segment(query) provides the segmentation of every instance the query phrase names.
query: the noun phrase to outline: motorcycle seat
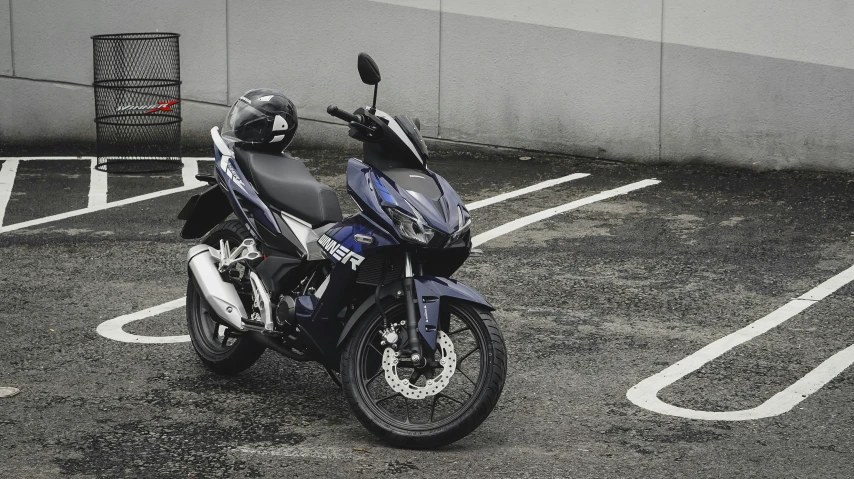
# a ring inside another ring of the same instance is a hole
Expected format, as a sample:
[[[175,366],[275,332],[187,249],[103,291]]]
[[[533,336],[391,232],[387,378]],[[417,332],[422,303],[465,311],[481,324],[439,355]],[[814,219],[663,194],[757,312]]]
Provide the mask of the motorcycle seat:
[[[338,197],[332,188],[316,180],[302,161],[284,153],[274,154],[249,150],[239,147],[234,147],[235,159],[241,169],[246,173],[262,200],[275,208],[298,218],[315,228],[326,224],[339,222],[343,219]]]

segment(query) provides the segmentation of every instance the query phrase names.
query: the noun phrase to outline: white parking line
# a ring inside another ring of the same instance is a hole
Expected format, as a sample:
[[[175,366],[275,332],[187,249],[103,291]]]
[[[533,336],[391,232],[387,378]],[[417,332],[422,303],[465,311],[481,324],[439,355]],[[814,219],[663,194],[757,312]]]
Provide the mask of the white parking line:
[[[744,410],[715,412],[711,411],[700,411],[674,406],[659,399],[658,394],[662,389],[674,383],[737,346],[751,340],[788,320],[834,292],[854,279],[854,266],[852,266],[766,316],[737,331],[717,340],[660,372],[640,382],[627,392],[626,397],[637,406],[662,414],[692,419],[720,421],[737,421],[758,419],[780,415],[788,411],[822,387],[854,362],[854,345],[836,353],[800,379],[759,406]]]
[[[184,158],[183,161],[182,174],[182,178],[184,186],[200,187],[208,184],[196,179],[195,177],[199,172],[197,158]],[[212,161],[212,158],[208,159]]]
[[[96,330],[99,334],[107,338],[122,342],[133,343],[153,344],[160,343],[174,343],[191,341],[189,335],[155,337],[149,336],[143,336],[127,333],[121,328],[128,323],[160,314],[185,306],[186,296],[178,299],[156,306],[112,319],[99,324]]]
[[[309,445],[297,444],[299,445],[259,446],[238,446],[232,450],[239,453],[265,456],[295,458],[333,459],[346,460],[351,461],[358,457],[353,452],[352,448],[346,448],[339,446],[331,446]]]
[[[5,213],[11,194],[19,162],[15,157],[11,159],[6,159],[0,168],[0,226],[2,226]]]
[[[183,158],[182,177],[184,186],[160,191],[126,199],[111,203],[107,203],[107,174],[94,169],[96,157],[58,157],[2,158],[6,160],[3,169],[0,173],[0,233],[11,231],[65,219],[80,215],[172,194],[186,191],[208,185],[194,177],[198,172],[198,160],[204,160],[212,161],[214,158],[205,158],[189,157]],[[67,160],[70,159],[90,160],[94,166],[91,170],[89,201],[88,207],[76,210],[6,226],[2,227],[2,218],[10,195],[16,169],[19,161],[24,160]],[[589,173],[576,173],[567,176],[543,182],[520,189],[468,204],[467,209],[473,210],[528,193],[589,176]],[[4,203],[3,198],[4,191],[3,171],[7,171],[7,163],[12,170]]]
[[[614,189],[606,191],[584,198],[553,208],[547,209],[531,215],[523,217],[482,233],[472,238],[472,247],[477,246],[497,237],[503,235],[544,219],[596,202],[660,183],[659,180],[651,179],[647,179]]]
[[[97,164],[97,158],[91,158],[90,173],[90,185],[88,199],[88,208],[96,208],[107,204],[108,174],[95,168]]]
[[[497,203],[512,198],[560,184],[589,176],[591,175],[587,173],[576,173],[570,175],[542,182],[531,186],[506,193],[482,200],[467,204],[466,208],[470,211]]]
[[[604,192],[551,209],[545,210],[533,215],[516,220],[477,236],[472,239],[473,246],[478,245],[508,232],[513,231],[540,220],[589,204],[636,190],[642,188],[660,183],[658,180],[648,179]],[[128,342],[153,343],[152,337],[142,337],[146,340],[134,341],[128,341],[127,338],[136,336],[125,332],[120,328],[129,322],[144,319],[179,307],[184,304],[185,298],[181,298],[176,300],[135,313],[110,320],[98,326],[97,331],[101,334],[111,339],[122,338],[116,340]],[[112,325],[107,331],[113,335],[108,337],[102,333],[102,326],[108,323]],[[518,196],[507,193],[502,200]],[[172,339],[178,337],[165,337],[171,340],[163,342],[180,342]],[[188,335],[185,340],[189,341]]]
[[[69,218],[80,215],[113,208],[130,204],[155,198],[168,195],[193,190],[199,186],[183,186],[159,191],[104,204],[96,207],[80,209],[50,216],[14,224],[12,225],[0,227],[0,233],[3,233],[42,224]]]
[[[113,202],[106,202],[98,205],[27,221],[6,226],[0,226],[0,233],[12,231],[61,220],[81,215],[113,208],[172,194],[189,191],[207,185],[191,176],[192,182],[184,178],[184,186],[154,192]],[[5,203],[3,203],[4,183],[2,177],[4,172],[0,171],[0,209],[0,225],[2,225],[2,216],[5,209]],[[184,158],[185,164],[190,163],[196,165],[194,171],[198,171],[197,160],[212,160],[212,158]],[[40,160],[69,159],[69,157],[35,157],[27,159]],[[13,162],[13,168],[17,168],[18,157],[14,159],[6,159],[3,170],[8,162]],[[11,179],[8,184],[8,190],[7,195],[11,193]],[[93,169],[92,175],[103,173]],[[182,179],[184,176],[184,170],[182,170]],[[188,171],[193,171],[191,166]],[[12,180],[15,178],[13,172]]]

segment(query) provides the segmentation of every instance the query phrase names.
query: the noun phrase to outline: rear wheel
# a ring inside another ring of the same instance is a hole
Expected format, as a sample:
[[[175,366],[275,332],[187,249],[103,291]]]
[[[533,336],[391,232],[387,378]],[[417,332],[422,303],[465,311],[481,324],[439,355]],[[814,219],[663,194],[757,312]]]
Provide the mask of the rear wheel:
[[[207,368],[220,374],[233,375],[249,368],[257,361],[266,349],[244,337],[238,336],[234,330],[220,324],[214,320],[215,314],[190,277],[188,281],[186,309],[188,328],[194,350]],[[202,243],[219,249],[220,240],[225,240],[233,248],[237,247],[243,240],[251,237],[240,221],[230,220],[219,225],[207,235]],[[248,278],[242,279],[248,282]]]
[[[433,356],[427,355],[428,365],[417,369],[381,345],[383,321],[377,309],[358,325],[342,355],[341,372],[344,392],[351,409],[363,425],[381,439],[395,446],[415,448],[435,448],[459,440],[475,430],[488,416],[498,401],[506,377],[506,356],[503,338],[495,321],[490,313],[465,303],[449,303],[450,326],[439,334],[441,345]],[[387,308],[386,314],[391,324],[398,324],[406,318],[404,303],[400,301]],[[402,350],[407,349],[405,328],[400,328]]]

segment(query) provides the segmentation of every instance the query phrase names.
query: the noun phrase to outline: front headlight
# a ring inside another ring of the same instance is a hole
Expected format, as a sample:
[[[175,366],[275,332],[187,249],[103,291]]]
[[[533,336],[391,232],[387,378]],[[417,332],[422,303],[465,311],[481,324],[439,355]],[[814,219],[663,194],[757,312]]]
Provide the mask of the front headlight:
[[[421,244],[428,244],[432,239],[436,232],[427,225],[415,208],[412,209],[418,217],[412,217],[396,208],[384,208],[389,215],[398,234],[403,238]]]

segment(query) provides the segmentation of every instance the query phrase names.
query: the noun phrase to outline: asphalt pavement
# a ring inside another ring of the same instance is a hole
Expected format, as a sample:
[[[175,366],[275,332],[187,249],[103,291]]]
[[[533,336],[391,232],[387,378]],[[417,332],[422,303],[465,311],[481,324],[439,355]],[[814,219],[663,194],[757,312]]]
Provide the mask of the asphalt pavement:
[[[316,363],[296,363],[268,351],[253,368],[235,377],[219,377],[205,370],[186,341],[144,344],[115,341],[95,331],[102,322],[176,300],[186,294],[186,250],[194,243],[178,238],[181,222],[174,217],[194,191],[155,195],[185,185],[181,172],[144,176],[107,176],[106,202],[131,202],[11,230],[16,224],[87,208],[91,188],[89,160],[19,158],[0,229],[0,385],[20,388],[20,394],[0,400],[0,477],[159,477],[192,478],[225,477],[850,477],[854,450],[851,355],[839,354],[854,343],[851,321],[854,253],[854,175],[721,169],[694,165],[649,166],[494,150],[448,151],[434,153],[430,166],[450,182],[466,202],[475,202],[576,173],[590,174],[487,205],[472,211],[475,236],[547,210],[553,214],[490,238],[455,276],[492,301],[509,350],[509,373],[501,401],[482,427],[458,443],[433,451],[399,450],[376,441],[352,416],[339,390]],[[346,151],[299,151],[318,179],[335,187],[347,214],[357,210],[345,193]],[[187,335],[183,307],[125,324],[124,333],[150,337]],[[672,365],[694,362],[698,367],[658,390],[643,385],[633,401],[626,393]],[[832,278],[826,297],[800,300],[805,309],[789,316],[774,312]],[[773,319],[775,326],[736,345],[714,342],[746,327],[748,333]],[[695,419],[704,412],[752,411],[769,410],[768,416],[747,412],[742,420]],[[647,180],[658,180],[624,193],[589,202],[594,195]],[[788,409],[761,405],[788,390]],[[661,413],[642,398],[657,398],[679,414]],[[200,171],[211,169],[210,161],[196,162]]]

